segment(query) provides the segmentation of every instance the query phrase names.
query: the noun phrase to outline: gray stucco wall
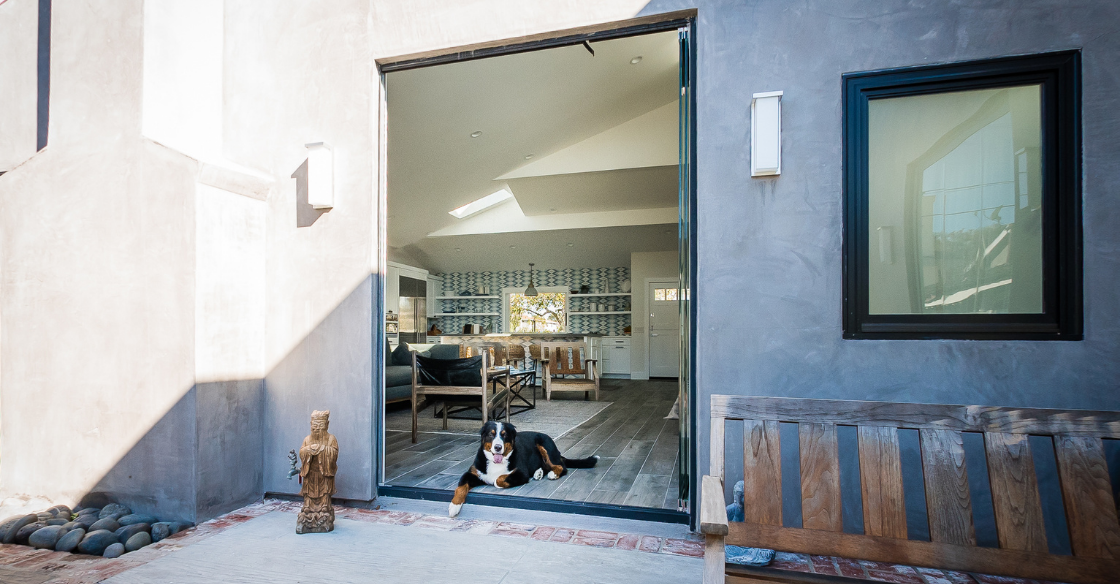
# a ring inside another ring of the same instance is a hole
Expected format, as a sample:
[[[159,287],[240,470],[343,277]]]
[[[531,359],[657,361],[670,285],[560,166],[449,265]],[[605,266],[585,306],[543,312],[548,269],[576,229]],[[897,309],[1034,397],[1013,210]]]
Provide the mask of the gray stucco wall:
[[[196,517],[201,520],[233,510],[258,499],[263,491],[263,405],[264,381],[252,380],[201,383],[194,388],[197,449],[195,453],[197,471],[195,499]]]
[[[699,2],[697,85],[698,195],[697,366],[700,432],[697,438],[701,474],[707,469],[709,397],[713,393],[1070,408],[1120,409],[1120,313],[1117,216],[1120,206],[1114,192],[1120,181],[1120,125],[1116,113],[1120,91],[1120,5],[1109,2],[1008,1],[944,2],[860,2],[756,0],[749,2]],[[842,233],[841,74],[849,72],[1078,48],[1083,49],[1084,249],[1085,340],[1080,342],[854,341],[841,339],[841,237]],[[753,92],[784,90],[782,176],[757,180],[749,176],[749,103]],[[683,3],[654,1],[643,12],[661,12],[689,6]]]

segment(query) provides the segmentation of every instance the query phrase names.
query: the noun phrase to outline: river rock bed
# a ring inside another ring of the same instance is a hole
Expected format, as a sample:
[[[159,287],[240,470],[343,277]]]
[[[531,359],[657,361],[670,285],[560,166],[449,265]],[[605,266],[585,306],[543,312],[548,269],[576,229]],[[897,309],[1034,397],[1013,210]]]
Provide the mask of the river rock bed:
[[[64,505],[57,505],[39,513],[11,516],[0,523],[0,543],[26,545],[36,548],[108,557],[118,557],[164,539],[193,525],[180,522],[160,522],[155,516],[133,513],[127,506],[111,503],[101,507],[79,507],[72,509]]]

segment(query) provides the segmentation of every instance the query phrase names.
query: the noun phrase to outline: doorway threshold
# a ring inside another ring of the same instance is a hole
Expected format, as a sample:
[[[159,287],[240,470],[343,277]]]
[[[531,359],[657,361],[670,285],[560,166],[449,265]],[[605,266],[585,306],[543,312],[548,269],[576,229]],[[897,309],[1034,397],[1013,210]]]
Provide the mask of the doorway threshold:
[[[570,501],[487,493],[469,493],[466,503],[494,507],[542,511],[675,524],[689,524],[690,513],[667,509],[646,508],[577,501]],[[378,486],[378,497],[391,497],[430,501],[451,502],[452,491],[419,487],[391,486]]]

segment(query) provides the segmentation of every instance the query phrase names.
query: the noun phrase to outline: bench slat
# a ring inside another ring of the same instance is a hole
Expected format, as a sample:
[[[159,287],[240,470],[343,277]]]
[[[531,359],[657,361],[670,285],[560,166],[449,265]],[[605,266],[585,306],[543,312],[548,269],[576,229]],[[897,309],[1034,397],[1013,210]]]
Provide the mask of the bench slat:
[[[1035,469],[1027,435],[999,433],[985,434],[985,442],[999,545],[1002,548],[1043,553],[1049,553]]]
[[[962,437],[959,432],[944,430],[921,429],[920,438],[931,541],[961,545],[976,545],[972,516],[970,496]]]
[[[744,519],[748,522],[782,526],[781,460],[779,421],[744,421]]]
[[[801,489],[803,527],[807,529],[830,531],[842,531],[841,498],[836,427],[831,424],[800,423],[799,428]]]
[[[898,437],[896,429],[888,427],[860,426],[858,430],[860,471],[865,533],[869,535],[907,539],[907,527]]]
[[[710,436],[709,435],[710,449],[709,459],[710,465],[710,470],[709,475],[716,477],[723,481],[725,480],[724,450],[725,430],[725,419],[713,417],[711,421]]]
[[[1120,559],[1120,525],[1111,489],[1102,441],[1098,438],[1059,436],[1054,439],[1073,555],[1099,558]]]
[[[961,431],[1018,433],[1044,435],[1060,434],[1120,438],[1120,412],[1108,411],[997,407],[993,406],[926,404],[791,398],[712,395],[712,418],[768,420],[792,422],[808,421],[841,425],[873,425],[915,429],[932,428]]]
[[[1114,584],[1120,569],[1120,561],[1074,556],[1055,555],[1004,549],[955,545],[943,543],[898,539],[734,522],[730,525],[725,544],[751,547],[762,547],[796,553],[854,558],[898,564],[1062,582],[1076,582],[1090,584]]]

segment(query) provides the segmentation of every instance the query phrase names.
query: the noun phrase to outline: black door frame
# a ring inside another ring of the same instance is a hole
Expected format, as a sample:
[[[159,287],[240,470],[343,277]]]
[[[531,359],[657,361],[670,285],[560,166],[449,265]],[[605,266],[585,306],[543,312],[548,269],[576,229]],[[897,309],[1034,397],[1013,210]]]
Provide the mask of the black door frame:
[[[697,498],[697,478],[695,336],[697,290],[696,237],[696,91],[696,50],[695,35],[697,10],[690,9],[589,26],[466,46],[380,59],[376,60],[379,88],[378,134],[379,138],[378,217],[378,269],[383,268],[386,260],[386,176],[387,116],[385,109],[385,75],[391,72],[606,40],[687,28],[689,59],[686,72],[689,119],[687,182],[689,189],[688,214],[690,291],[687,346],[690,358],[687,371],[682,371],[681,382],[688,394],[687,407],[680,412],[689,416],[690,435],[688,439],[689,481],[689,512],[682,511],[471,492],[469,502],[482,505],[685,524],[696,527],[699,510]],[[384,435],[384,375],[385,365],[384,296],[385,282],[379,278],[374,331],[375,395],[376,421],[373,427],[376,444],[375,475],[375,495],[450,502],[453,492],[417,487],[383,485]]]

